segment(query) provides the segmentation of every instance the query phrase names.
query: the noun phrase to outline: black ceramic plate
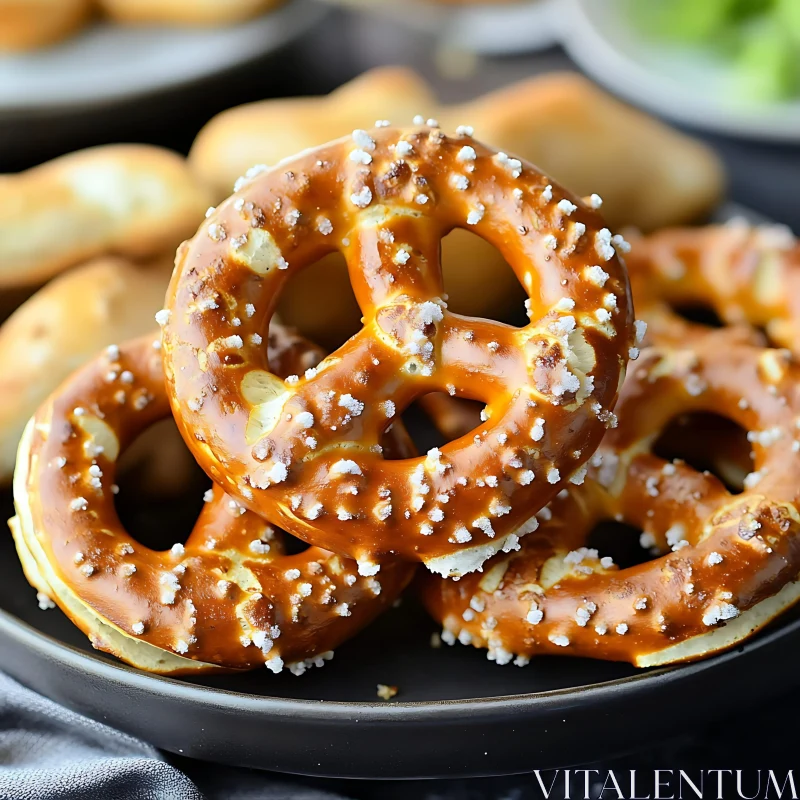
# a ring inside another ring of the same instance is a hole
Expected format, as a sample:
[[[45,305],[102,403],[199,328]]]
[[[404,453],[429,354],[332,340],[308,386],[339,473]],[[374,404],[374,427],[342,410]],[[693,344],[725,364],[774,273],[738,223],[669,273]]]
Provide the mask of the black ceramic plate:
[[[721,657],[683,667],[639,673],[626,666],[585,660],[540,658],[523,669],[487,662],[484,653],[461,645],[434,650],[428,645],[433,626],[409,600],[337,652],[333,661],[298,678],[288,673],[275,676],[267,671],[183,680],[150,676],[93,652],[84,638],[59,611],[38,611],[34,594],[23,578],[8,537],[0,537],[0,667],[27,685],[69,707],[149,741],[166,750],[201,759],[302,774],[367,778],[446,777],[503,774],[603,759],[682,732],[725,711],[742,697],[759,704],[800,681],[800,619],[785,619],[782,626]],[[399,686],[396,701],[386,703],[375,697],[378,682]]]
[[[800,683],[800,610],[788,614],[775,626],[735,650],[700,663],[642,672],[626,665],[579,659],[541,657],[523,669],[488,662],[483,651],[463,646],[430,648],[434,625],[410,597],[338,651],[332,661],[299,677],[262,671],[239,675],[173,679],[147,675],[92,650],[85,637],[58,610],[40,611],[19,566],[10,536],[0,535],[0,668],[30,687],[71,708],[174,752],[195,758],[243,766],[310,775],[365,778],[421,778],[496,775],[602,760],[685,732],[745,701],[760,704]],[[154,518],[172,532],[189,526],[197,510],[166,501],[154,509],[119,508],[125,522],[136,523],[132,531],[152,530]],[[380,701],[375,693],[378,683],[398,686],[399,693],[393,702]],[[11,513],[10,497],[0,494],[0,512]],[[416,419],[415,438],[431,436]],[[199,501],[203,488],[194,488],[191,495]]]

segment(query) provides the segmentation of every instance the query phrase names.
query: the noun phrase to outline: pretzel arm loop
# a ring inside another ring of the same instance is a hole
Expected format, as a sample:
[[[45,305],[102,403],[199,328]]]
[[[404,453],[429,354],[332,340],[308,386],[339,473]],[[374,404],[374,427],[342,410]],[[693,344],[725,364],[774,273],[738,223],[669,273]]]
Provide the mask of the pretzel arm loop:
[[[626,522],[640,527],[644,532],[643,541],[657,552],[679,549],[687,544],[698,545],[704,535],[704,522],[731,499],[731,495],[718,478],[711,473],[701,472],[682,462],[674,463],[647,453],[635,457],[629,467],[619,496],[621,505],[626,509]]]
[[[151,337],[109,349],[69,379],[37,413],[25,430],[15,482],[16,517],[11,526],[29,580],[56,603],[90,636],[94,645],[144,669],[166,673],[248,669],[264,665],[277,673],[286,665],[296,672],[330,657],[328,652],[366,624],[400,593],[414,573],[412,565],[385,563],[380,581],[370,576],[359,576],[357,564],[315,547],[287,556],[282,533],[216,486],[205,495],[206,504],[185,544],[179,541],[168,550],[158,552],[136,541],[122,526],[115,509],[115,471],[119,457],[139,432],[169,414],[161,356]],[[276,367],[302,366],[313,349],[292,353],[292,337],[275,332],[276,342],[285,349],[274,353]],[[399,439],[401,455],[411,455]]]

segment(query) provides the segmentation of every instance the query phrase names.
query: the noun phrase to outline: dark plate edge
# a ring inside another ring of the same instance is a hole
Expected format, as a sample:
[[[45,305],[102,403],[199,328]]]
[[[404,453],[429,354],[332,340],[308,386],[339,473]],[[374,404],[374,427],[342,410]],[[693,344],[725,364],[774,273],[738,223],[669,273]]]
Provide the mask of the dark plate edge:
[[[724,653],[701,661],[651,670],[632,676],[575,688],[556,689],[545,692],[470,699],[384,703],[296,699],[251,695],[224,689],[197,686],[166,676],[148,674],[123,664],[112,663],[57,640],[0,609],[0,636],[7,636],[43,656],[104,680],[126,684],[146,692],[230,708],[245,708],[254,715],[262,712],[311,719],[327,716],[332,719],[343,719],[356,715],[364,722],[397,722],[399,717],[409,720],[434,717],[447,720],[465,713],[491,715],[500,712],[563,707],[564,703],[580,698],[581,702],[602,703],[626,692],[634,695],[647,690],[652,683],[675,684],[722,666],[747,651],[752,652],[768,646],[785,637],[800,632],[800,619],[766,632]]]

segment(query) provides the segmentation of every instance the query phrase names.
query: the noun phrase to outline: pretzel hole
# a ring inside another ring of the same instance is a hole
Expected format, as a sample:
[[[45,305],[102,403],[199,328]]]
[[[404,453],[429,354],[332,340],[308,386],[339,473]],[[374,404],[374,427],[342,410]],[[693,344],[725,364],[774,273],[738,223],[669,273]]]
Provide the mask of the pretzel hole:
[[[640,528],[615,520],[603,520],[596,524],[589,534],[587,541],[587,547],[596,549],[601,557],[610,556],[616,565],[623,569],[647,562],[653,559],[651,552],[641,546],[640,539],[642,532]]]
[[[432,447],[440,447],[466,434],[481,424],[481,412],[485,407],[484,403],[459,397],[453,398],[444,393],[434,392],[425,395],[417,400],[409,409],[411,430],[416,431],[417,427],[430,428],[427,440],[432,442],[423,452]],[[419,450],[422,446],[414,440]]]
[[[674,313],[689,322],[702,325],[713,328],[720,328],[726,325],[714,309],[710,306],[699,304],[682,304],[671,307]]]
[[[528,323],[524,307],[525,293],[514,272],[499,250],[489,242],[468,230],[457,228],[442,239],[442,266],[444,286],[449,310],[455,313],[470,316],[486,317],[486,308],[495,309],[496,320],[521,327]]]
[[[707,471],[716,476],[732,494],[743,492],[743,482],[746,475],[754,470],[751,450],[746,431],[734,421],[721,415],[709,412],[691,412],[674,417],[663,430],[653,446],[653,454],[668,460],[681,459],[698,471]]]
[[[288,556],[295,555],[302,553],[309,549],[310,545],[281,529],[281,545],[283,554]]]
[[[340,253],[336,252],[328,255],[291,276],[282,290],[278,308],[278,315],[282,322],[298,329],[300,333],[330,352],[337,349],[361,328],[361,312],[351,286],[346,264]]]
[[[121,455],[117,477],[120,490],[115,501],[116,511],[122,525],[132,538],[155,550],[163,550],[184,539],[192,528],[203,505],[203,495],[210,482],[189,452],[174,422],[170,419],[160,421],[143,432]]]

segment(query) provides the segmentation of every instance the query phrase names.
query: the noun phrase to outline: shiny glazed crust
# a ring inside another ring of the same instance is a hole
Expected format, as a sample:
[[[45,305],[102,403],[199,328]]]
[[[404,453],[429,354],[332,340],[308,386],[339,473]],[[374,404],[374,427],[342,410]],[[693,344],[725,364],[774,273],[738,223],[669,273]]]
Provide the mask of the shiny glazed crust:
[[[613,249],[626,243],[610,234],[596,210],[553,184],[535,168],[483,146],[466,134],[452,139],[436,128],[391,129],[364,130],[253,176],[203,223],[196,236],[179,252],[162,322],[165,366],[174,415],[193,454],[209,475],[243,504],[302,539],[359,560],[363,574],[378,570],[376,562],[389,554],[422,562],[448,576],[473,571],[497,550],[515,548],[531,512],[545,505],[594,451],[610,418],[633,340],[632,310],[625,272]],[[294,273],[333,249],[344,253],[365,327],[315,369],[282,380],[271,373],[261,341],[284,284]],[[443,299],[439,239],[455,226],[467,227],[499,248],[528,292],[531,323],[522,329],[452,314]],[[487,423],[470,435],[416,460],[386,461],[377,446],[382,433],[413,399],[433,390],[485,401]]]
[[[315,547],[296,555],[285,555],[283,535],[214,486],[187,542],[158,553],[136,542],[122,527],[114,509],[115,461],[141,431],[169,414],[158,340],[152,336],[110,349],[68,379],[31,420],[22,439],[15,478],[16,517],[11,524],[28,580],[41,592],[40,601],[50,598],[101,648],[144,670],[166,673],[248,669],[265,665],[277,673],[286,665],[298,673],[331,657],[330,651],[357,632],[393,602],[411,578],[414,566],[397,563],[385,564],[379,579],[358,577],[356,564]],[[308,343],[278,329],[270,339],[273,368],[281,372],[313,365],[322,355]],[[408,454],[402,438],[397,439],[403,456]]]
[[[618,404],[619,426],[610,430],[591,462],[587,477],[538,514],[539,529],[523,541],[520,552],[491,560],[483,576],[471,575],[456,583],[427,576],[423,592],[428,610],[445,626],[445,639],[488,648],[490,660],[523,664],[533,655],[546,653],[626,661],[642,667],[700,658],[734,645],[764,625],[800,598],[800,516],[798,509],[800,478],[800,370],[786,351],[756,348],[721,330],[682,344],[665,344],[645,350],[628,377]],[[754,450],[754,471],[746,476],[742,494],[731,494],[714,475],[698,472],[684,462],[666,462],[653,454],[649,448],[672,418],[691,411],[709,411],[725,415],[746,429]],[[588,535],[598,522],[617,519],[642,529],[642,546],[666,554],[633,568],[619,569],[604,555],[586,547]]]
[[[142,145],[110,145],[76,152],[15,175],[0,176],[0,288],[37,285],[68,268],[94,257],[113,254],[135,259],[151,258],[173,249],[196,228],[209,204],[209,194],[199,181],[191,175],[182,157],[164,149]]]

